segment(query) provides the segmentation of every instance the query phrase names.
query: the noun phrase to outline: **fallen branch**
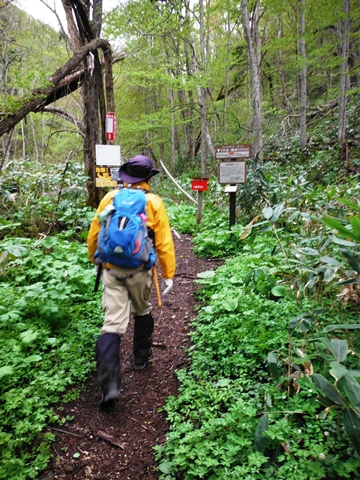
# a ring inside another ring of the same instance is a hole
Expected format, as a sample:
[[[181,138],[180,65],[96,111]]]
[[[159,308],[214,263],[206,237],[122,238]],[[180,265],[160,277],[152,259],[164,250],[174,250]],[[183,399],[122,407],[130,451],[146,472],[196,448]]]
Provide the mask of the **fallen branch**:
[[[151,346],[152,347],[156,348],[165,349],[167,348],[167,346],[163,344],[152,343]]]
[[[102,439],[107,441],[113,445],[123,449],[125,448],[125,444],[123,443],[121,443],[113,437],[109,435],[104,432],[100,431],[99,430],[96,434],[96,436]]]
[[[177,273],[176,272],[175,277],[183,277],[191,279],[199,279],[199,277],[191,275],[181,273]]]
[[[148,431],[149,429],[133,418],[131,416],[130,419],[139,425],[144,429]]]
[[[46,428],[62,433],[74,436],[80,438],[82,438],[82,435],[79,435],[74,433],[59,429],[54,427],[46,426]]]

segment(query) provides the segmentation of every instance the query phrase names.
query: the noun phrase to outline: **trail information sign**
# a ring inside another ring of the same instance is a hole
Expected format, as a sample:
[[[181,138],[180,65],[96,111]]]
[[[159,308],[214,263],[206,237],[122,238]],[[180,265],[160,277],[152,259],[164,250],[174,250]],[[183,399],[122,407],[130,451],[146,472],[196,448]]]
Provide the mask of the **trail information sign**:
[[[239,161],[235,160],[230,162],[223,162],[223,161],[219,163],[219,184],[241,184],[246,183],[246,161]]]
[[[229,207],[230,219],[229,224],[230,230],[235,223],[236,215],[236,200],[237,184],[246,184],[246,161],[241,159],[252,158],[252,144],[236,144],[234,145],[229,145],[215,146],[215,158],[220,160],[219,162],[218,175],[220,184],[229,184],[225,189],[225,193],[229,193]]]
[[[96,155],[95,178],[95,183],[96,187],[115,187],[121,183],[118,173],[121,162],[120,146],[114,145],[96,145]]]

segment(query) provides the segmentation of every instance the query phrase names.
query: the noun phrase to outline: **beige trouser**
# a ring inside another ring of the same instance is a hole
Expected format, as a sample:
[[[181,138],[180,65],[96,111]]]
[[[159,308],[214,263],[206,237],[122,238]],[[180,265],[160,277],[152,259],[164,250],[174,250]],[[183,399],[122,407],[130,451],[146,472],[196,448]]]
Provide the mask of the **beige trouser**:
[[[152,307],[149,301],[153,280],[153,271],[143,269],[132,277],[128,277],[134,270],[119,268],[115,267],[110,270],[104,270],[102,274],[103,291],[102,296],[102,305],[105,316],[103,325],[100,334],[109,333],[116,333],[120,335],[125,333],[130,319],[130,312],[137,316],[142,316],[151,312]]]

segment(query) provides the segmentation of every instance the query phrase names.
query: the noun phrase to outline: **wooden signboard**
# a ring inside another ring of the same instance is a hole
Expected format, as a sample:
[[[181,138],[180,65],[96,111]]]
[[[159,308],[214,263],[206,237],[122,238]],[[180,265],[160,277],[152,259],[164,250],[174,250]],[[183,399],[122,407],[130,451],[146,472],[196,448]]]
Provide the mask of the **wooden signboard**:
[[[222,160],[225,159],[252,158],[252,144],[238,144],[236,145],[231,145],[215,146],[215,158]]]

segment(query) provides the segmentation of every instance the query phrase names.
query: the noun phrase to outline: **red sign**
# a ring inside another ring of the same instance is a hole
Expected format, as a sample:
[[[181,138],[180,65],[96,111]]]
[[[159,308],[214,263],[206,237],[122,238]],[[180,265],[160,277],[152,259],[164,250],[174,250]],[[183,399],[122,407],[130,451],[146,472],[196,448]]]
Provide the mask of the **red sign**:
[[[106,140],[109,141],[114,141],[115,139],[116,132],[117,126],[116,120],[115,113],[111,112],[108,112],[106,116]]]
[[[192,190],[203,191],[207,191],[208,189],[208,179],[206,178],[196,178],[192,179]]]

